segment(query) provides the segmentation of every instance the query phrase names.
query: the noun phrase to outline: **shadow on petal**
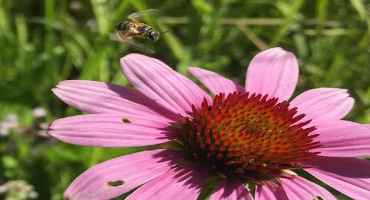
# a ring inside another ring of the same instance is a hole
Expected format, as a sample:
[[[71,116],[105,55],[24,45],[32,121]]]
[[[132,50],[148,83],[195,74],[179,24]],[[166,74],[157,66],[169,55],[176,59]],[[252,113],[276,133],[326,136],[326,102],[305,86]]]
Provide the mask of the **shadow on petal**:
[[[168,109],[151,99],[140,92],[127,89],[123,87],[115,86],[116,85],[107,84],[107,87],[111,90],[115,92],[121,97],[123,98],[134,102],[145,106],[149,108],[167,118],[175,120],[179,118],[181,116],[179,115],[174,113]]]
[[[344,157],[331,157],[317,156],[317,158],[313,160],[305,162],[308,166],[308,167],[312,167],[317,168],[321,170],[337,174],[342,176],[354,178],[370,178],[370,161],[356,158]]]

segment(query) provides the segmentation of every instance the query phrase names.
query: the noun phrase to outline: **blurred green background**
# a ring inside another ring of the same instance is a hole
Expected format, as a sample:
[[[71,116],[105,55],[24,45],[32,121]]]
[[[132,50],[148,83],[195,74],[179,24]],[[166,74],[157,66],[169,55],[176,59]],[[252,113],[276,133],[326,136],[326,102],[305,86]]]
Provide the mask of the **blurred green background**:
[[[370,1],[364,0],[228,0],[209,1],[203,0],[146,0],[0,0],[0,162],[0,199],[14,195],[14,199],[22,199],[21,192],[11,193],[10,188],[20,188],[24,191],[34,191],[34,193],[24,192],[30,198],[60,200],[63,192],[73,178],[93,164],[124,153],[135,151],[134,149],[108,149],[81,147],[65,144],[49,138],[42,129],[46,127],[48,123],[57,118],[78,113],[78,111],[66,106],[52,94],[50,89],[59,81],[66,79],[83,79],[103,81],[124,85],[128,83],[120,73],[119,58],[136,50],[112,40],[111,35],[114,31],[114,26],[132,12],[149,9],[158,9],[160,14],[145,21],[165,32],[157,43],[144,42],[147,47],[156,50],[154,55],[175,68],[181,73],[185,73],[189,65],[198,66],[215,71],[243,83],[246,68],[252,57],[262,49],[277,46],[281,46],[295,53],[300,61],[300,80],[297,93],[306,89],[318,87],[335,87],[348,88],[356,100],[355,108],[348,118],[365,123],[370,121]]]

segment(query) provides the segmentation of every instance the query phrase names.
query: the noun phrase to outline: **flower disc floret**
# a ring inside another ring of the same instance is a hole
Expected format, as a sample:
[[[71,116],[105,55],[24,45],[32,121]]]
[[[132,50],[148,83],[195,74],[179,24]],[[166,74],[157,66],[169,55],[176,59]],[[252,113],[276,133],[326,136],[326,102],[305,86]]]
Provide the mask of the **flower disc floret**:
[[[301,119],[306,115],[302,114],[298,114],[296,108],[290,108],[287,101],[278,102],[278,98],[270,98],[266,95],[255,94],[251,94],[247,92],[235,92],[226,96],[222,93],[215,96],[211,106],[205,99],[199,109],[193,106],[192,111],[188,116],[181,119],[171,126],[179,133],[178,140],[187,154],[187,158],[201,163],[218,174],[230,178],[236,178],[246,181],[261,181],[271,179],[281,175],[283,170],[295,168],[304,160],[311,158],[318,153],[311,150],[321,145],[313,140],[317,135],[313,134],[315,127],[310,125],[310,120],[301,122]]]

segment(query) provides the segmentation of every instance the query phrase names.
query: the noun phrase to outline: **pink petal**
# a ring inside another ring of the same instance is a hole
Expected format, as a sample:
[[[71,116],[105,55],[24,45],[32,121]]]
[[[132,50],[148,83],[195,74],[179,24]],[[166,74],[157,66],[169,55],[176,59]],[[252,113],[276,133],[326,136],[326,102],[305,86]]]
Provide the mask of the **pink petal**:
[[[370,199],[370,161],[353,158],[319,157],[318,159],[310,163],[313,168],[304,169],[314,176],[327,184],[340,192],[347,195],[352,198],[358,200],[366,200]]]
[[[328,122],[322,123],[316,127],[319,129],[315,132],[319,134],[315,140],[320,142],[322,146],[313,150],[320,152],[320,155],[326,156],[349,157],[354,157],[359,156],[370,155],[370,129],[360,124],[354,122],[346,121],[332,121]]]
[[[275,183],[266,182],[266,183],[261,184],[256,186],[255,196],[255,200],[288,200],[287,194],[286,193],[281,186]]]
[[[210,92],[211,92],[215,95],[220,93],[224,93],[227,94],[236,91],[242,91],[243,89],[241,86],[234,82],[230,80],[225,78],[222,76],[218,74],[204,69],[194,67],[190,67],[192,68],[189,68],[189,72],[199,80],[204,85],[208,88]]]
[[[267,94],[271,97],[277,97],[281,100],[287,100],[293,93],[295,89],[298,79],[298,63],[296,57],[291,53],[281,48],[271,48],[260,53],[255,56],[252,60],[248,68],[246,79],[246,91],[254,93],[263,94],[261,95]]]
[[[334,196],[325,189],[322,187],[314,183],[297,176],[297,177],[286,179],[288,178],[283,178],[279,180],[281,180],[281,184],[285,191],[289,199],[310,200],[317,199],[317,197],[321,197],[322,199],[329,200],[336,200],[336,197]]]
[[[202,182],[205,178],[204,174],[201,174],[197,172],[183,169],[171,169],[166,173],[156,178],[145,184],[130,195],[126,200],[196,200],[200,193],[201,187]]]
[[[291,107],[297,107],[299,113],[307,114],[303,120],[308,120],[312,119],[314,121],[333,120],[340,119],[350,112],[354,104],[354,98],[350,97],[346,89],[328,88],[319,88],[306,91],[299,95],[290,102]]]
[[[187,111],[191,111],[191,105],[200,106],[204,98],[210,101],[210,97],[193,82],[175,71],[159,60],[139,54],[129,54],[121,59],[121,63],[123,71],[126,76],[135,87],[144,94],[156,102],[162,105],[168,109],[181,114],[186,114]]]
[[[49,134],[64,142],[81,145],[109,147],[123,147],[142,146],[156,144],[166,142],[170,140],[168,132],[163,128],[167,126],[167,122],[162,120],[161,118],[141,117],[130,114],[125,115],[117,114],[113,115],[107,114],[91,114],[85,115],[75,116],[59,119],[53,122],[49,128]]]
[[[253,200],[253,198],[250,193],[243,184],[239,183],[233,183],[224,181],[224,182],[221,183],[215,192],[211,195],[209,199],[212,200]]]
[[[129,155],[119,157],[99,164],[87,170],[75,179],[65,192],[65,199],[73,200],[88,199],[110,199],[116,197],[133,189],[163,174],[171,168],[171,160],[177,156],[169,152],[161,150],[156,150],[154,151],[146,151]]]
[[[122,87],[101,82],[73,80],[67,80],[59,83],[53,91],[58,97],[68,104],[77,108],[84,112],[91,113],[133,113],[137,114],[158,116],[162,115],[172,119],[176,119],[176,117],[173,113],[154,102],[138,92],[127,89]]]

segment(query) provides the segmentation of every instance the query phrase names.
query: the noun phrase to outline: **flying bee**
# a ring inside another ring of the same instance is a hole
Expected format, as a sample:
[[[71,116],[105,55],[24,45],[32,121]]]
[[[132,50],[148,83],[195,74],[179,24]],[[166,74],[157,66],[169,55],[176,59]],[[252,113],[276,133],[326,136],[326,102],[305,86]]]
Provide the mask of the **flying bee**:
[[[129,20],[131,21],[125,21],[120,23],[116,26],[116,30],[118,35],[120,39],[124,40],[136,37],[140,37],[154,41],[156,41],[159,39],[160,33],[147,24],[136,21]]]
[[[150,9],[140,12],[133,13],[128,16],[126,21],[124,21],[116,25],[116,32],[118,39],[122,41],[123,42],[125,42],[130,39],[135,38],[142,38],[147,39],[152,41],[156,41],[158,40],[160,36],[160,32],[156,30],[151,26],[139,21],[139,17],[140,18],[146,15],[151,14],[158,11],[154,9]]]

